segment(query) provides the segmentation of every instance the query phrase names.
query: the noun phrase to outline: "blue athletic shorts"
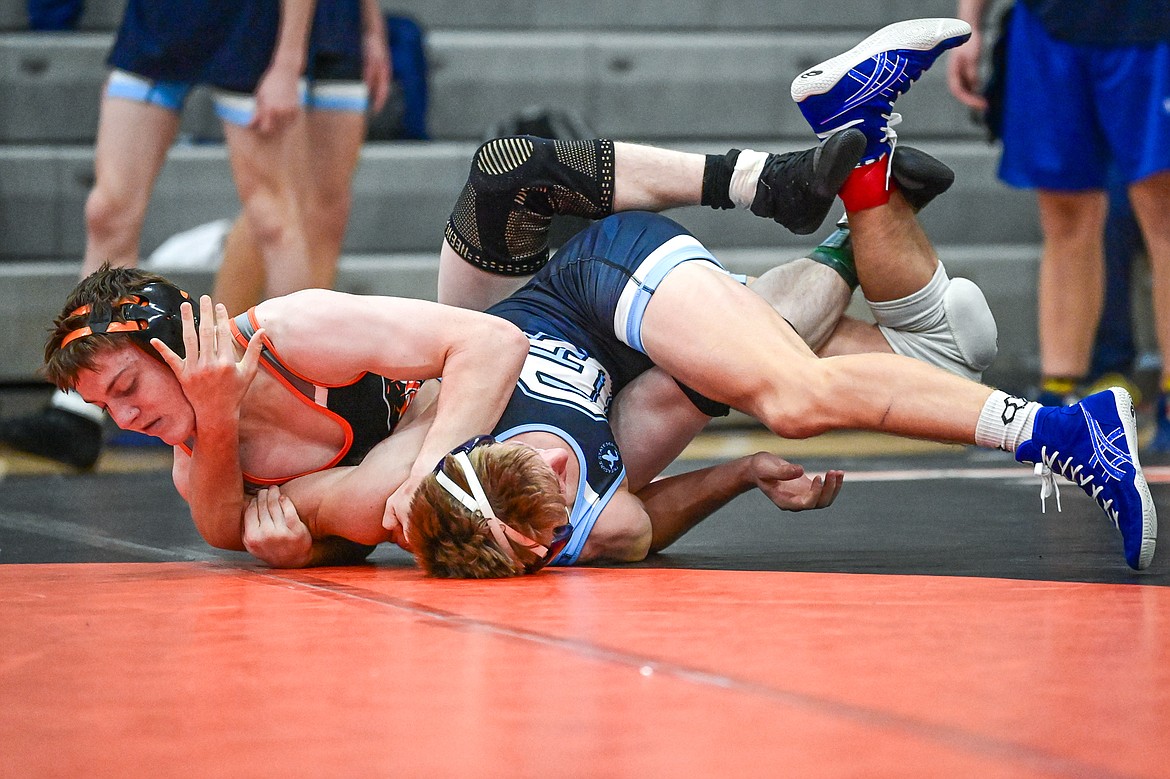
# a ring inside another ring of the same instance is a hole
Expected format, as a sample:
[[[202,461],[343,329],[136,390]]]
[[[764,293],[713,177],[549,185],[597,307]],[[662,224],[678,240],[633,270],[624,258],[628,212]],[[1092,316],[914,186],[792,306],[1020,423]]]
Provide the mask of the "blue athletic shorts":
[[[1002,155],[998,174],[1005,183],[1015,187],[1061,190],[1105,189],[1109,167],[1113,163],[1121,180],[1127,184],[1170,168],[1170,42],[1144,46],[1094,46],[1053,41],[1024,3],[1016,3],[1008,38]]]
[[[306,73],[307,88],[305,105],[307,110],[337,111],[364,114],[369,106],[369,93],[363,79],[360,39],[354,42],[357,50],[342,52],[328,51],[311,48]],[[318,31],[314,27],[314,37]],[[319,4],[319,12],[323,6]]]
[[[194,85],[177,81],[155,81],[121,70],[114,70],[108,79],[105,92],[107,96],[155,105],[176,113],[180,113]],[[335,111],[365,113],[369,103],[367,89],[363,81],[309,80],[300,83],[301,103],[307,110]],[[212,98],[215,112],[221,120],[246,127],[255,115],[255,100],[253,95],[212,88]]]

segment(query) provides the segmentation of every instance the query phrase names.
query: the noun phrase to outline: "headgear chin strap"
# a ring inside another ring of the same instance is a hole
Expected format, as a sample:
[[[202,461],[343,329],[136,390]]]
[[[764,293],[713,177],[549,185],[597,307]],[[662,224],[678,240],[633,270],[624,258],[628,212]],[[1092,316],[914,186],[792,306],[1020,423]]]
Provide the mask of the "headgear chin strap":
[[[529,538],[497,518],[488,500],[482,485],[466,452],[460,451],[450,455],[462,471],[471,490],[471,495],[463,489],[440,469],[436,473],[437,482],[453,497],[472,513],[482,516],[500,549],[518,562],[510,541],[517,543],[541,557],[547,556],[548,548]]]
[[[150,345],[151,339],[158,338],[180,357],[185,356],[180,308],[183,301],[191,301],[188,293],[166,282],[151,282],[137,292],[118,299],[111,304],[103,301],[76,309],[69,316],[88,315],[85,325],[70,332],[62,340],[60,349],[77,339],[100,333],[128,333],[152,354],[156,353]],[[198,313],[193,310],[195,325],[198,326]]]

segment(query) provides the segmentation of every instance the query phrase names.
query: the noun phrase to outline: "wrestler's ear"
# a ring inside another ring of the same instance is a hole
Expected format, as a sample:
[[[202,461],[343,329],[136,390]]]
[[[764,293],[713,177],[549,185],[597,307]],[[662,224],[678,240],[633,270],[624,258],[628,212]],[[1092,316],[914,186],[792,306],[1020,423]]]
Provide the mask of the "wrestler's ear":
[[[560,448],[555,448],[551,449],[541,449],[540,452],[542,458],[552,469],[557,476],[563,480],[567,472],[567,466],[570,454],[566,449]]]

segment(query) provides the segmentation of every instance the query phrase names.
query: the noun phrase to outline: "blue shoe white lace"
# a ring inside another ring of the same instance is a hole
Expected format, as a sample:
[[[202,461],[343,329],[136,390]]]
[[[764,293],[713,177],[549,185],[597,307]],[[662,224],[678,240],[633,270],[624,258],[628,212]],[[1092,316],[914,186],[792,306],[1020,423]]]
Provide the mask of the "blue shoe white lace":
[[[1035,464],[1035,472],[1042,479],[1041,492],[1042,508],[1049,496],[1055,495],[1060,510],[1059,488],[1054,477],[1059,474],[1082,489],[1099,505],[1122,535],[1126,561],[1134,569],[1145,569],[1152,561],[1156,545],[1157,519],[1153,501],[1136,453],[1136,426],[1132,398],[1126,390],[1117,387],[1092,395],[1071,406],[1042,408],[1036,414],[1032,439],[1020,446],[1016,453],[1017,461]]]
[[[792,82],[791,95],[814,131],[822,139],[849,127],[857,126],[866,134],[868,143],[861,164],[868,164],[892,153],[898,136],[892,128],[901,121],[901,116],[892,110],[894,103],[935,61],[943,51],[960,45],[971,36],[971,27],[961,20],[943,18],[910,20],[889,25],[874,33],[846,52],[823,62],[803,72]]]

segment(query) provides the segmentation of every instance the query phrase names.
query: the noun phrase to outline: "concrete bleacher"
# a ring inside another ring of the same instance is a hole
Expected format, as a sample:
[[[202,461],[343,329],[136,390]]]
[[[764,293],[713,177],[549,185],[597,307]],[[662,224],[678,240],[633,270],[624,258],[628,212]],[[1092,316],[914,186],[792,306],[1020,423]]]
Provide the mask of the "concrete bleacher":
[[[787,95],[790,76],[818,62],[826,51],[843,50],[856,41],[857,33],[825,33],[814,36],[793,32],[744,33],[502,32],[435,30],[429,36],[431,110],[427,119],[434,138],[474,140],[513,107],[555,105],[585,115],[599,132],[615,137],[654,140],[678,138],[684,124],[687,138],[773,139],[806,137],[807,126]],[[0,143],[91,143],[97,126],[100,91],[106,74],[104,61],[114,37],[103,33],[52,34],[0,33],[0,103],[13,108],[0,114]],[[978,131],[946,89],[945,78],[926,79],[906,97],[905,110],[919,136],[977,139]],[[185,113],[182,133],[202,139],[222,140],[221,126],[201,94]]]
[[[368,142],[354,183],[354,205],[338,284],[346,290],[430,297],[434,292],[435,255],[443,221],[463,181],[471,155],[487,127],[524,106],[543,105],[576,110],[604,135],[698,151],[722,151],[734,145],[781,151],[808,146],[808,130],[787,96],[792,75],[865,36],[872,28],[904,17],[953,14],[953,0],[803,3],[782,9],[765,0],[685,0],[665,9],[660,2],[600,0],[525,4],[494,0],[471,4],[446,0],[408,0],[383,6],[416,17],[428,31],[432,142]],[[92,181],[93,141],[106,58],[125,0],[89,0],[79,33],[28,33],[23,0],[0,0],[0,320],[0,382],[29,380],[39,363],[44,328],[74,280],[84,244],[83,204]],[[899,103],[902,139],[941,157],[958,171],[956,187],[922,216],[952,274],[969,276],[985,287],[1001,325],[1001,358],[989,378],[1010,383],[1034,369],[1034,273],[1039,237],[1031,197],[999,185],[993,172],[997,154],[948,93],[941,73],[932,73]],[[144,256],[175,232],[236,213],[238,205],[218,127],[205,94],[198,93],[188,106],[180,133],[189,140],[175,145],[156,187],[143,234]],[[756,273],[812,244],[752,215],[693,208],[672,213],[738,269]],[[210,288],[210,272],[181,277],[195,292]]]

